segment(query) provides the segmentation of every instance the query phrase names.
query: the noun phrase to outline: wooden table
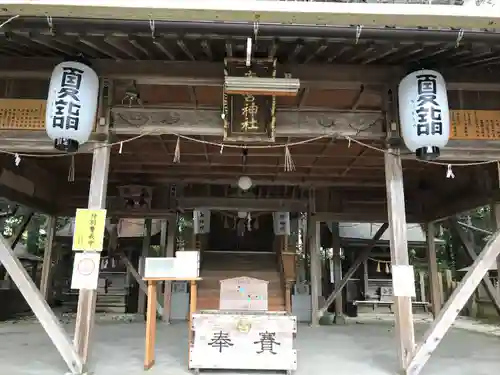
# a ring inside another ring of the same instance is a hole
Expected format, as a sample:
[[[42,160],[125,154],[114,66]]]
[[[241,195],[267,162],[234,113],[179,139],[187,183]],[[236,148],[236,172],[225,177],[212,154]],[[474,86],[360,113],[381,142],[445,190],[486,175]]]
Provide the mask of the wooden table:
[[[144,370],[148,370],[153,367],[155,360],[155,354],[154,349],[155,345],[156,325],[157,316],[156,315],[157,291],[157,283],[160,281],[190,281],[190,287],[189,319],[188,326],[189,331],[188,340],[189,344],[188,351],[190,347],[192,339],[192,331],[191,327],[192,319],[192,314],[196,311],[197,293],[197,281],[201,280],[201,278],[144,278],[143,280],[148,282],[146,326],[145,353],[144,366]]]

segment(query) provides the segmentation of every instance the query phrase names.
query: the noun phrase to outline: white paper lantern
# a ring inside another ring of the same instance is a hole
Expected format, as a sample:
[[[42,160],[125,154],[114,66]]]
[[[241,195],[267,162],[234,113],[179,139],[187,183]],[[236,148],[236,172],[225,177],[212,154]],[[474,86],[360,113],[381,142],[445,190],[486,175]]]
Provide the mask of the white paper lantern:
[[[54,69],[51,77],[46,107],[46,131],[49,137],[55,141],[55,148],[62,151],[71,152],[77,151],[80,145],[88,141],[94,127],[97,108],[99,91],[99,82],[98,77],[94,70],[81,62],[67,61],[57,65]]]
[[[416,153],[418,158],[428,160],[439,156],[441,148],[445,147],[449,139],[450,131],[450,118],[446,86],[444,79],[440,73],[432,70],[419,70],[408,75],[400,82],[398,92],[401,133],[405,143],[409,150]]]
[[[252,186],[253,183],[252,182],[251,178],[247,176],[243,176],[239,178],[238,183],[238,187],[244,191],[245,191],[249,190]]]

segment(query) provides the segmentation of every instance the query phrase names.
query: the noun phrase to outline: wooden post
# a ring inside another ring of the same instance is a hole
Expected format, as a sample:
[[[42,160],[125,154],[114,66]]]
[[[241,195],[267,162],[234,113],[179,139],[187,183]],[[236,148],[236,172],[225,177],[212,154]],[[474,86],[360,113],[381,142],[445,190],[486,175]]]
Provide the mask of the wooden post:
[[[55,233],[56,217],[52,216],[48,216],[47,222],[46,235],[46,240],[44,252],[44,256],[40,284],[40,290],[46,301],[50,302],[51,282],[52,258],[53,241]]]
[[[175,218],[173,219],[169,219],[168,222],[167,234],[168,236],[166,248],[166,257],[174,257],[175,251],[175,245],[177,229],[177,222]],[[168,280],[165,281],[163,301],[164,311],[162,318],[164,322],[170,323],[171,310],[172,288],[172,282]]]
[[[54,345],[67,365],[72,374],[81,374],[83,370],[83,363],[81,358],[73,346],[64,328],[61,324],[48,305],[46,301],[21,263],[10,248],[10,244],[0,235],[0,263],[3,265],[20,292],[23,296]]]
[[[142,251],[140,263],[141,267],[139,269],[139,273],[143,275],[144,271],[145,258],[149,255],[149,251],[151,240],[152,220],[146,217],[145,222],[145,235],[143,239]],[[138,303],[138,314],[145,314],[146,302],[146,294],[139,288]]]
[[[292,310],[291,301],[291,283],[287,281],[286,283],[285,281],[285,309],[287,312],[287,313],[291,314]]]
[[[331,228],[332,236],[333,264],[334,285],[336,289],[341,281],[342,271],[341,262],[341,249],[339,227],[339,223],[333,222]],[[338,293],[338,294],[335,300],[335,324],[345,324],[345,319],[343,315],[343,302],[342,293]]]
[[[160,223],[160,244],[159,242],[160,247],[159,256],[162,257],[167,257],[166,253],[167,249],[166,250],[167,236],[167,227],[168,223],[167,219],[162,219]],[[159,283],[159,287],[157,287],[157,293],[158,301],[163,301],[164,305],[164,297],[166,281],[164,281]],[[165,316],[162,314],[160,319],[165,320]],[[164,308],[162,313],[166,313],[165,312]]]
[[[368,260],[365,260],[362,262],[363,266],[363,276],[362,280],[363,284],[363,294],[364,298],[366,298],[368,293],[369,283]]]
[[[446,299],[448,299],[451,295],[453,291],[452,286],[452,275],[451,270],[447,269],[445,270],[444,271],[444,282],[445,286],[444,288],[446,291]]]
[[[388,224],[384,223],[379,229],[374,236],[370,242],[367,246],[353,263],[349,269],[343,277],[338,286],[335,286],[334,290],[326,300],[324,305],[318,312],[319,316],[323,315],[337,296],[347,284],[349,280],[363,262],[367,260],[371,251],[381,237],[388,228]]]
[[[442,309],[431,326],[424,335],[423,342],[418,347],[408,366],[406,375],[418,375],[451,326],[462,309],[488,271],[489,267],[493,264],[500,253],[500,231],[497,231],[490,239],[472,265]]]
[[[318,278],[319,274],[320,261],[319,257],[318,246],[316,242],[317,238],[316,232],[320,229],[320,222],[317,222],[313,215],[308,214],[307,229],[308,246],[310,255],[310,267],[311,289],[311,326],[315,327],[319,325],[319,297],[320,295]]]
[[[190,298],[189,311],[188,334],[188,368],[191,368],[190,363],[190,355],[191,349],[193,345],[193,329],[192,325],[193,321],[193,315],[197,310],[197,285],[195,280],[190,280]]]
[[[409,265],[409,260],[407,238],[407,229],[403,180],[403,174],[401,161],[400,150],[396,149],[389,149],[384,155],[389,224],[390,242],[391,262],[393,266],[404,266]],[[405,369],[414,351],[415,341],[413,322],[412,303],[411,296],[394,296],[395,318],[395,324],[398,343],[400,369]],[[398,281],[394,279],[393,273],[393,284]]]
[[[431,222],[426,225],[427,254],[428,268],[431,297],[432,314],[435,318],[441,309],[442,304],[441,299],[440,286],[437,259],[435,241],[435,224]]]
[[[147,305],[146,328],[145,357],[144,366],[144,370],[148,370],[154,365],[155,361],[155,347],[156,325],[156,308],[157,294],[156,290],[157,286],[157,281],[153,280],[148,280],[148,292]]]
[[[97,294],[97,290],[86,290],[84,289],[79,291],[78,306],[74,339],[74,344],[83,361],[86,370],[88,365],[90,349],[91,335],[94,322],[95,309]],[[110,158],[110,148],[107,144],[103,143],[97,145],[93,152],[93,159],[89,194],[88,209],[104,209],[106,205],[108,175],[108,171]]]
[[[425,287],[426,289],[425,280],[425,274],[423,271],[419,271],[418,273],[419,277],[419,281],[420,297],[420,302],[424,302],[423,303],[427,302],[426,293]],[[427,306],[424,306],[425,311],[427,311]]]

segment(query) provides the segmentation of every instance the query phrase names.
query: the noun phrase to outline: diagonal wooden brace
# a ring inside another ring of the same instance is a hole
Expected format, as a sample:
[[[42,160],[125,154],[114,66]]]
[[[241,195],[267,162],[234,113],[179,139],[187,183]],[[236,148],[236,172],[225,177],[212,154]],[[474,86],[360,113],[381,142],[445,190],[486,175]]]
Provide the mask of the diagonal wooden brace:
[[[473,245],[469,240],[466,235],[464,231],[456,220],[448,219],[448,224],[450,228],[454,234],[458,235],[459,238],[465,251],[472,261],[476,260],[477,256]],[[484,287],[486,292],[491,300],[498,314],[500,315],[500,299],[496,291],[495,287],[487,275],[481,280],[481,283]]]
[[[431,326],[425,334],[421,344],[417,348],[405,371],[407,375],[418,375],[453,323],[461,310],[473,293],[487,272],[490,266],[495,263],[497,257],[500,253],[500,230],[494,233],[467,273],[452,294],[440,312]]]
[[[120,257],[123,263],[126,267],[128,271],[136,281],[138,284],[140,289],[147,295],[148,291],[148,288],[146,283],[142,278],[125,254],[121,253]],[[163,307],[161,306],[159,301],[157,301],[156,306],[157,311],[160,316],[163,316]]]
[[[83,362],[73,346],[71,340],[35,284],[11,249],[10,244],[0,235],[0,262],[5,268],[23,296],[56,348],[67,365],[72,374],[81,374],[83,370]]]
[[[358,257],[351,266],[341,281],[340,281],[339,285],[335,286],[335,289],[326,300],[323,306],[318,310],[318,316],[321,317],[325,313],[336,297],[342,290],[346,286],[348,281],[356,271],[362,263],[368,259],[371,252],[374,247],[379,240],[388,228],[388,223],[384,223],[379,229],[374,236],[370,242],[367,246]]]

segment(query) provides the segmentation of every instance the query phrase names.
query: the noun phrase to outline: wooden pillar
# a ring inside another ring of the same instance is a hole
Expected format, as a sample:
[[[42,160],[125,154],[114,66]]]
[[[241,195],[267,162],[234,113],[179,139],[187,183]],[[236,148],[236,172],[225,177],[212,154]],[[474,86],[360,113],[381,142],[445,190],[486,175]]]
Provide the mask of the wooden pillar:
[[[291,282],[287,282],[289,281],[285,282],[285,308],[286,312],[290,314],[292,313],[291,296]]]
[[[46,301],[50,301],[49,297],[51,292],[51,283],[52,257],[53,242],[55,234],[56,220],[56,216],[48,216],[46,228],[46,238],[43,261],[41,278],[40,283],[40,290]]]
[[[364,298],[366,298],[368,293],[369,283],[368,260],[364,260],[363,263],[363,279],[362,277],[363,285],[363,294]]]
[[[336,288],[339,286],[342,279],[341,254],[341,248],[339,228],[339,223],[333,222],[331,228],[332,235],[333,265],[334,287]],[[345,324],[345,319],[343,315],[343,293],[338,293],[335,300],[335,324]]]
[[[157,299],[156,301],[157,291],[156,293],[157,285],[157,280],[148,280],[147,288],[148,294],[147,305],[146,328],[145,353],[144,370],[149,370],[154,365],[155,361],[155,350],[156,328],[156,307]]]
[[[438,313],[439,315],[442,305],[442,299],[440,285],[440,275],[438,271],[437,257],[436,253],[435,238],[435,223],[431,222],[426,225],[427,254],[428,267],[430,288],[431,296],[431,300],[432,312],[435,319]]]
[[[167,257],[174,257],[175,249],[175,245],[177,229],[177,225],[176,218],[170,218],[168,221],[167,235],[166,254]],[[172,287],[172,282],[169,280],[165,281],[163,305],[164,307],[164,313],[162,316],[162,320],[167,323],[170,323],[171,309]]]
[[[320,267],[319,248],[317,242],[317,233],[320,229],[320,222],[316,220],[314,216],[308,213],[307,226],[307,233],[308,245],[310,256],[310,266],[311,288],[311,326],[319,326],[319,303],[320,291],[319,287],[320,285],[319,280],[320,273],[319,269]]]
[[[405,266],[409,265],[409,260],[407,238],[407,229],[403,180],[403,175],[400,152],[400,149],[389,149],[384,155],[389,225],[391,261],[392,266]],[[397,335],[399,354],[399,365],[401,370],[406,369],[415,349],[415,339],[413,322],[412,303],[411,296],[394,296],[396,336]],[[393,286],[401,280],[394,280],[394,273],[392,273]]]
[[[94,320],[95,310],[97,295],[97,290],[87,290],[83,289],[79,291],[78,306],[75,330],[74,341],[75,346],[84,363],[87,368],[89,358],[91,337]],[[94,150],[88,204],[88,209],[102,209],[106,208],[106,204],[108,173],[111,148],[104,144],[98,144]]]
[[[145,221],[145,234],[143,238],[142,251],[140,262],[141,267],[139,271],[140,275],[144,275],[144,271],[145,259],[149,255],[149,251],[151,240],[152,220],[148,218]],[[146,308],[146,293],[139,288],[138,303],[138,314],[145,314]]]
[[[166,253],[167,231],[167,223],[168,225],[167,219],[162,219],[160,223],[160,244],[159,242],[160,247],[159,256],[162,257],[166,257]],[[160,281],[158,286],[157,289],[157,297],[158,301],[163,301],[164,299],[164,293],[166,281]],[[165,318],[162,314],[162,320],[166,319]]]
[[[197,310],[197,285],[195,280],[190,280],[190,301],[189,306],[188,339],[188,369],[190,369],[190,355],[191,349],[193,345],[193,331],[192,327],[193,321],[193,315]]]
[[[500,203],[493,203],[490,207],[490,211],[492,218],[492,225],[493,231],[498,230],[500,229]],[[500,256],[498,256],[496,261],[497,269],[497,280],[496,291],[498,299],[500,299]],[[500,168],[499,170],[499,176],[500,174]]]

